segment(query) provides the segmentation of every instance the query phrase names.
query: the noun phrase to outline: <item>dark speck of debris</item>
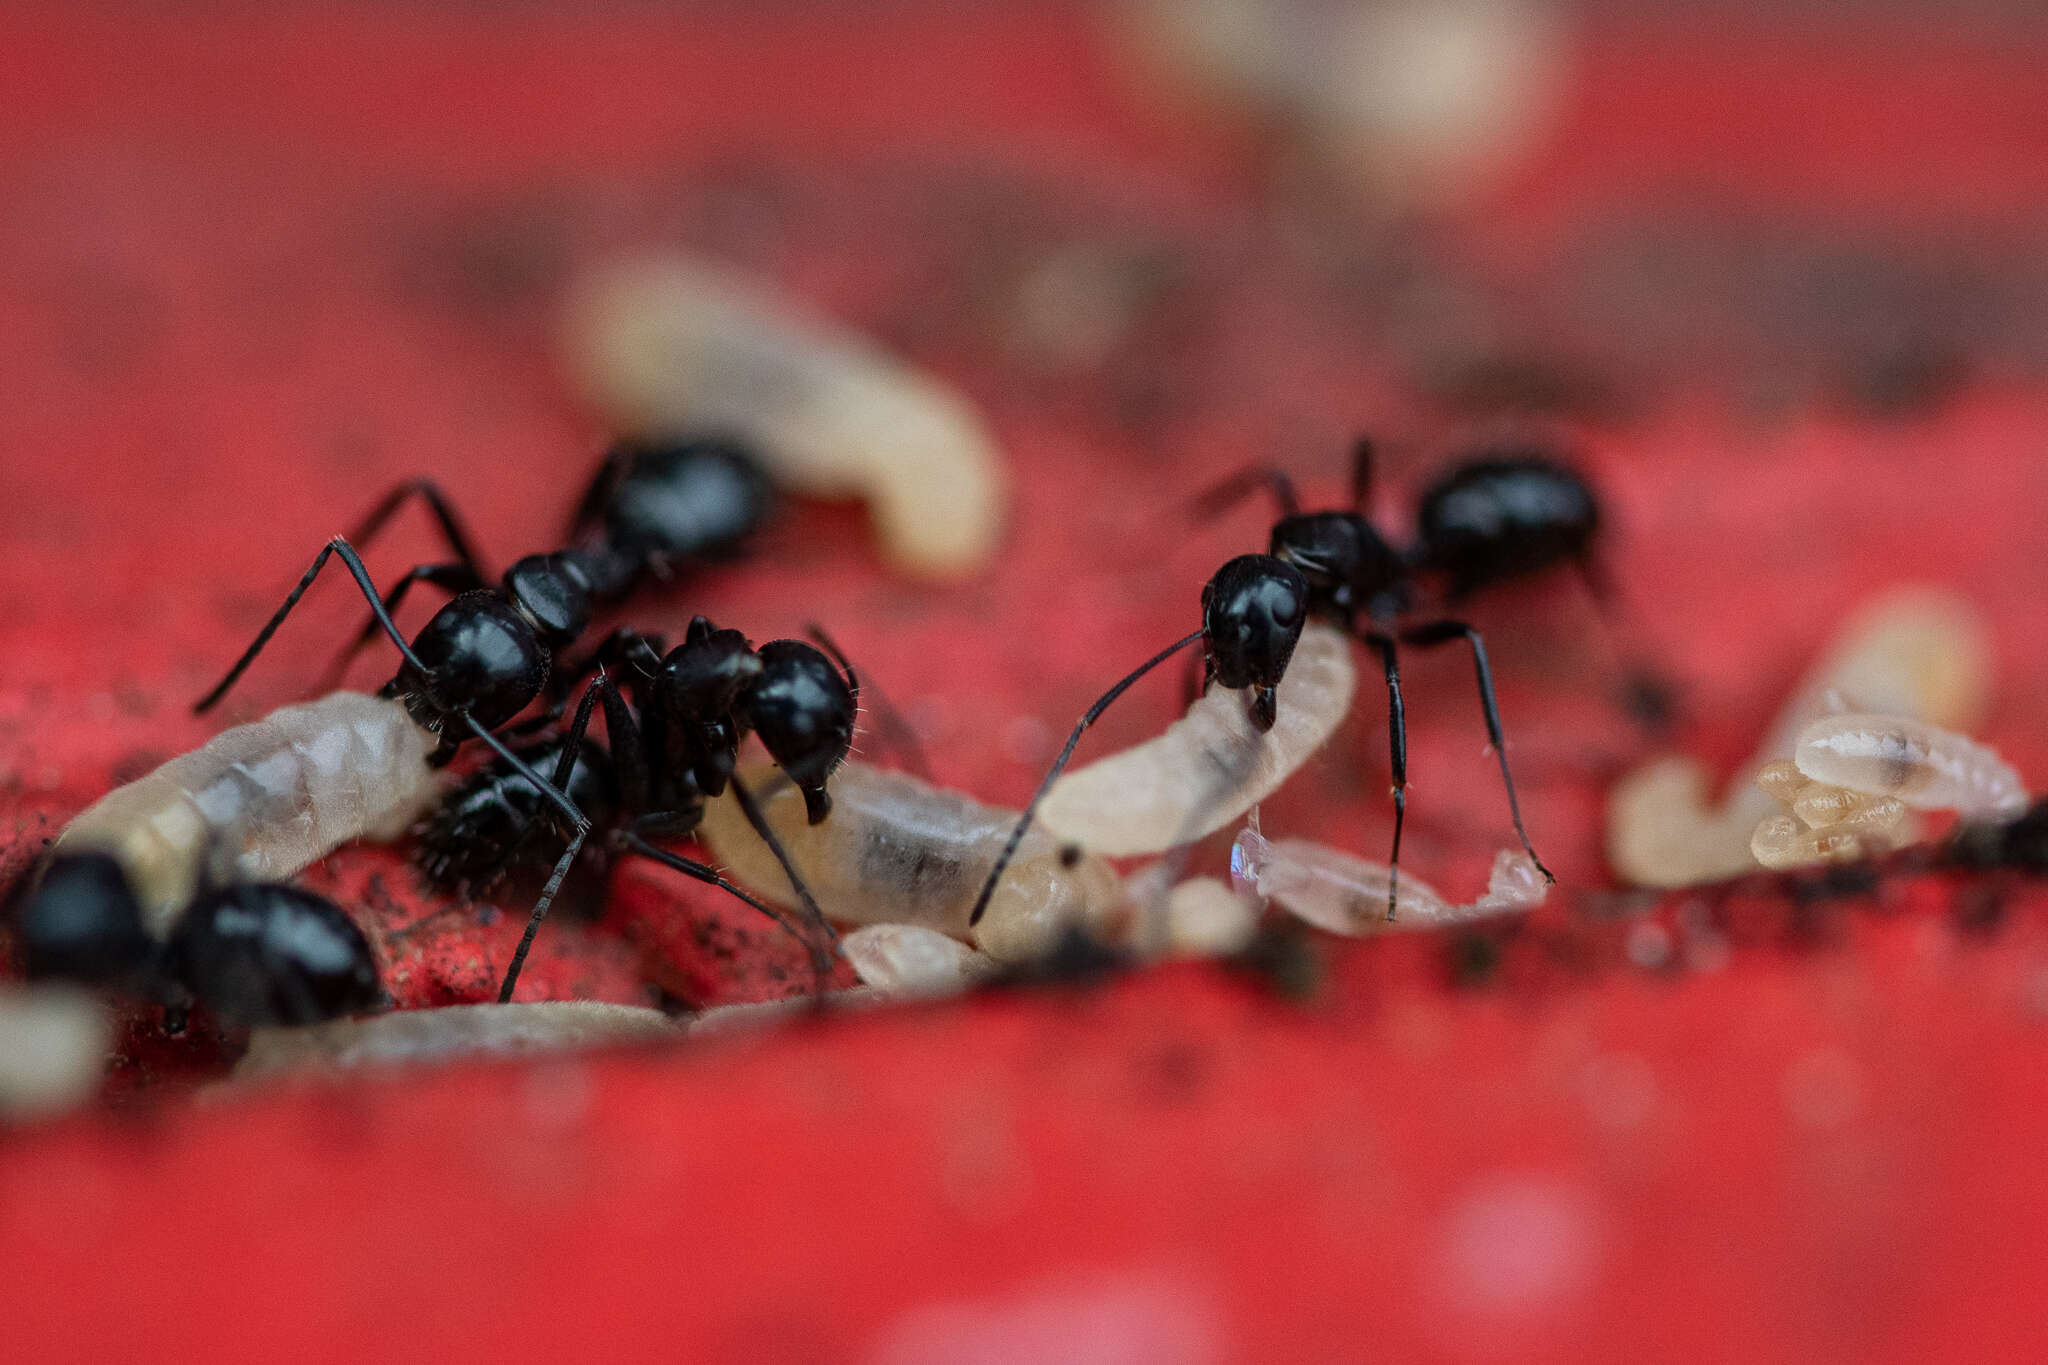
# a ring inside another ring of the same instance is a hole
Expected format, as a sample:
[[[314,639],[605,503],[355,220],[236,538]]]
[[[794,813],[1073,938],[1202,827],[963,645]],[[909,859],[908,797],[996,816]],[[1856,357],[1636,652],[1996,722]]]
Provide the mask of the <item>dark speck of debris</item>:
[[[1250,944],[1228,961],[1233,968],[1253,978],[1280,997],[1298,1003],[1307,1003],[1321,992],[1326,975],[1325,952],[1306,928],[1295,922],[1277,920],[1262,925]]]
[[[1083,855],[1083,850],[1079,845],[1070,843],[1061,846],[1058,853],[1059,864],[1064,869],[1072,869],[1078,865]]]
[[[992,979],[990,986],[996,988],[1014,988],[1047,985],[1092,986],[1100,983],[1113,974],[1126,970],[1132,965],[1129,956],[1102,943],[1078,927],[1070,926],[1048,953],[1036,961],[1011,967]]]
[[[2007,905],[2003,888],[1990,885],[1977,885],[1966,888],[1959,894],[1955,907],[1955,921],[1958,932],[1966,938],[1985,939],[1994,935],[2006,919]]]
[[[1461,989],[1484,987],[1498,975],[1502,959],[1502,945],[1488,934],[1464,933],[1453,936],[1446,945],[1446,966],[1449,985]]]

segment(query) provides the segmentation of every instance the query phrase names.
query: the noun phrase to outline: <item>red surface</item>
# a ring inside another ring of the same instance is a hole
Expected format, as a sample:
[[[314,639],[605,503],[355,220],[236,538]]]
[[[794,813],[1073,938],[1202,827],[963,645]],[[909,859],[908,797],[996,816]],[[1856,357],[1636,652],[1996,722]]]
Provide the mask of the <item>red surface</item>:
[[[1260,537],[1256,513],[1191,530],[1180,500],[1216,472],[1276,455],[1331,494],[1354,426],[1387,433],[1389,516],[1452,438],[1499,425],[1421,397],[1433,354],[1383,292],[1417,269],[1475,291],[1514,353],[1595,375],[1612,397],[1568,424],[1615,507],[1617,561],[1650,645],[1687,687],[1686,748],[1733,763],[1844,610],[1893,582],[1948,582],[1993,619],[2002,674],[1988,737],[2031,775],[2048,769],[2040,344],[2026,328],[2043,209],[2040,33],[1992,18],[1931,33],[1905,17],[1783,35],[1754,20],[1599,20],[1562,130],[1522,181],[1464,219],[1392,238],[1257,200],[1253,170],[1126,105],[1077,13],[900,5],[540,17],[518,6],[431,18],[399,6],[0,19],[0,360],[9,417],[0,441],[0,762],[12,868],[86,800],[211,732],[184,713],[327,536],[401,475],[430,472],[456,493],[497,560],[548,542],[593,458],[597,435],[553,382],[546,328],[558,283],[611,244],[677,240],[755,264],[963,384],[991,413],[1021,479],[1015,533],[988,576],[942,592],[885,579],[847,510],[797,507],[750,564],[635,607],[635,620],[671,629],[697,609],[768,638],[820,618],[919,721],[942,777],[994,800],[1022,800],[1068,719],[1127,662],[1186,629],[1206,573]],[[1990,930],[1960,928],[1982,891],[1929,882],[1797,915],[1775,896],[1642,909],[1600,893],[1600,789],[1642,747],[1603,697],[1615,668],[1589,611],[1565,588],[1511,592],[1484,608],[1532,829],[1569,891],[1486,972],[1446,984],[1463,947],[1429,940],[1344,946],[1307,1006],[1212,968],[1179,968],[1085,992],[1008,996],[639,1058],[453,1071],[308,1095],[136,1104],[8,1138],[0,1163],[0,1323],[20,1358],[558,1358],[568,1355],[885,1359],[2031,1358],[2048,1342],[2038,1298],[2047,951],[2038,895],[2016,887]],[[521,996],[639,999],[648,976],[698,1004],[776,993],[777,944],[698,889],[633,869],[600,926],[550,925]],[[2020,306],[1884,317],[1961,355],[1965,382],[1942,403],[1883,421],[1853,412],[1862,332],[1819,327],[1799,273],[1837,246]],[[1475,887],[1506,824],[1458,661],[1414,660],[1410,866],[1451,890]],[[1030,364],[1006,339],[1019,274],[1073,237],[1141,248],[1170,282],[1099,376]],[[486,995],[517,927],[420,901],[395,854],[352,849],[312,879],[364,914],[402,999],[431,1004]],[[1382,726],[1370,707],[1267,813],[1268,825],[1376,852],[1386,836]],[[1599,243],[1693,244],[1725,226],[1739,243],[1670,294],[1585,289]],[[281,638],[240,698],[246,715],[298,694],[357,609],[330,584]],[[1103,750],[1157,729],[1173,707],[1163,678],[1099,727]],[[373,558],[390,575],[427,544],[412,530]]]

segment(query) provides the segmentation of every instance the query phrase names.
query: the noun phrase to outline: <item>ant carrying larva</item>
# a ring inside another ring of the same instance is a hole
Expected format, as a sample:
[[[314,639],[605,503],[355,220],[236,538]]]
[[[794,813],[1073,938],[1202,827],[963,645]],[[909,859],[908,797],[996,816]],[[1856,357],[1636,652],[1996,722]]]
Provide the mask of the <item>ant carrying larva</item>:
[[[578,542],[567,550],[517,560],[494,589],[487,589],[459,522],[438,490],[422,480],[404,484],[381,500],[361,529],[373,535],[409,496],[427,502],[457,559],[449,564],[416,566],[382,598],[348,537],[330,541],[240,659],[194,709],[203,712],[225,695],[282,624],[331,556],[339,558],[371,606],[371,624],[395,644],[404,662],[379,696],[396,699],[418,728],[437,742],[425,762],[445,764],[468,737],[482,740],[499,762],[555,810],[566,828],[566,844],[529,916],[528,928],[501,985],[500,998],[509,1000],[528,948],[592,827],[563,789],[593,703],[607,696],[603,672],[587,691],[553,781],[518,755],[495,733],[544,695],[549,706],[537,724],[553,723],[567,707],[567,680],[585,675],[590,667],[556,674],[555,657],[587,632],[596,605],[623,597],[643,576],[677,559],[724,554],[755,525],[765,505],[765,484],[744,453],[714,442],[657,447],[618,447],[607,459],[577,512]],[[714,673],[682,682],[730,703],[741,682],[764,695],[783,696],[788,744],[776,749],[766,727],[759,727],[780,762],[800,770],[814,820],[824,818],[823,780],[845,745],[834,746],[838,718],[850,714],[849,692],[828,658],[803,641],[764,645],[753,673],[739,679],[730,649],[703,658]],[[389,615],[414,581],[458,590],[408,645]],[[715,708],[691,722],[714,731],[731,720]],[[680,859],[671,864],[722,887],[714,871]],[[819,930],[824,920],[807,904]]]
[[[1451,601],[1504,580],[1571,562],[1603,582],[1591,565],[1600,515],[1591,487],[1576,473],[1536,453],[1485,454],[1459,463],[1422,497],[1415,544],[1399,550],[1366,518],[1373,481],[1374,446],[1362,439],[1353,454],[1353,509],[1302,513],[1289,478],[1276,468],[1250,468],[1208,491],[1199,501],[1213,513],[1265,488],[1283,513],[1270,532],[1269,554],[1240,556],[1221,567],[1202,590],[1202,629],[1166,648],[1117,683],[1085,712],[1015,827],[1013,842],[1024,837],[1087,729],[1136,681],[1184,648],[1203,646],[1204,684],[1243,690],[1251,724],[1262,732],[1274,728],[1279,688],[1310,620],[1356,638],[1380,655],[1388,694],[1394,817],[1386,914],[1396,913],[1399,859],[1406,806],[1406,720],[1398,663],[1399,645],[1428,649],[1463,640],[1471,651],[1486,730],[1500,771],[1514,829],[1530,862],[1551,881],[1526,834],[1511,773],[1486,649],[1478,631],[1462,621],[1443,619],[1399,627],[1418,579],[1446,579]],[[1199,793],[1213,777],[1200,746],[1190,746],[1172,784]],[[992,894],[1008,860],[1007,852],[990,874],[973,919]],[[1224,781],[1242,780],[1226,767]]]

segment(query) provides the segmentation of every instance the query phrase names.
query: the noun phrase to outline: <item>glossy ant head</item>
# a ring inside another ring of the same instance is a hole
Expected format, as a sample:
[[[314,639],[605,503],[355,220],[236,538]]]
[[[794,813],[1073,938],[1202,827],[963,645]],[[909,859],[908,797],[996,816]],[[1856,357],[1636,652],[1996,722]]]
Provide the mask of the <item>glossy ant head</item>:
[[[15,934],[24,975],[31,980],[50,978],[102,986],[134,985],[152,976],[158,964],[160,947],[145,929],[140,905],[117,860],[103,852],[68,853],[55,858],[14,909]]]
[[[1360,513],[1346,511],[1326,511],[1284,516],[1273,527],[1270,540],[1270,555],[1295,567],[1307,582],[1312,613],[1346,619],[1380,601],[1397,598],[1410,570],[1402,557]]]
[[[220,1017],[254,1025],[316,1023],[377,1007],[383,1000],[374,954],[361,930],[337,905],[308,891],[283,883],[236,884],[200,899],[180,922],[172,944],[173,971],[198,999]]]
[[[797,640],[774,640],[766,643],[757,651],[762,671],[747,700],[745,717],[773,759],[803,793],[810,823],[817,824],[826,818],[832,805],[825,783],[850,750],[857,709],[857,694],[833,661],[815,647]]]
[[[591,584],[583,567],[571,553],[530,555],[515,562],[505,573],[502,584],[505,595],[534,630],[541,643],[552,652],[568,647],[588,629],[591,616]]]
[[[1205,664],[1209,679],[1227,688],[1251,688],[1250,711],[1255,724],[1269,730],[1276,715],[1276,691],[1306,622],[1311,593],[1309,582],[1295,566],[1269,555],[1244,555],[1226,562],[1204,586],[1202,599]]]
[[[413,652],[427,670],[423,677],[407,663],[383,692],[400,698],[424,729],[439,731],[453,708],[461,707],[484,729],[494,729],[513,718],[540,694],[548,676],[550,656],[527,617],[495,591],[472,591],[459,594],[433,616],[412,643]]]

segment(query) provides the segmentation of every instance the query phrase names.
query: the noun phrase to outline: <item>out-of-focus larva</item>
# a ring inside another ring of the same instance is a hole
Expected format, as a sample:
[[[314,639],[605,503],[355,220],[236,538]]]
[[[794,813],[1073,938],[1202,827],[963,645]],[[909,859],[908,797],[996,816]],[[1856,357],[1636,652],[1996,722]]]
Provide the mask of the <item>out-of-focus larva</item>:
[[[657,1010],[613,1004],[565,1001],[506,1004],[477,1004],[395,1012],[362,1019],[345,1019],[309,1027],[256,1029],[248,1050],[232,1074],[235,1081],[295,1074],[343,1073],[365,1067],[411,1065],[480,1056],[507,1057],[581,1049],[653,1044],[682,1037],[682,1026]]]
[[[109,793],[74,819],[59,836],[53,855],[103,851],[118,860],[143,908],[145,926],[164,937],[204,883],[280,882],[353,839],[395,839],[434,798],[440,782],[426,759],[438,741],[414,721],[401,701],[339,691],[309,703],[284,707],[255,722],[235,727],[139,779]]]
[[[722,430],[751,441],[776,482],[799,493],[826,498],[865,498],[887,557],[907,572],[938,577],[958,576],[980,567],[996,548],[1008,499],[1008,478],[999,452],[981,417],[963,397],[945,384],[896,360],[863,337],[730,268],[670,254],[619,263],[581,289],[570,314],[568,349],[575,380],[592,403],[619,429],[656,438]]]
[[[1988,634],[1976,609],[1951,594],[1925,589],[1909,589],[1885,595],[1859,611],[1788,701],[1751,761],[1740,771],[1724,802],[1713,799],[1707,769],[1693,758],[1673,755],[1653,760],[1622,779],[1609,793],[1607,857],[1620,879],[1642,886],[1680,887],[1737,876],[1758,867],[1751,840],[1760,822],[1776,813],[1773,797],[1753,784],[1755,776],[1769,762],[1791,756],[1802,730],[1833,709],[1832,698],[1846,695],[1868,710],[1958,729],[1970,729],[1981,716],[1989,686],[1991,658]]]
[[[1178,883],[1166,894],[1163,919],[1164,949],[1169,955],[1193,957],[1229,956],[1246,948],[1256,934],[1261,907],[1217,877],[1195,877]]]
[[[1395,917],[1388,918],[1389,867],[1312,842],[1294,839],[1266,840],[1253,824],[1240,833],[1232,849],[1232,875],[1239,887],[1263,900],[1273,900],[1308,923],[1332,933],[1354,936],[1397,930],[1429,929],[1529,910],[1542,904],[1549,888],[1532,860],[1520,852],[1502,850],[1496,856],[1487,891],[1471,904],[1452,903],[1421,881],[1405,875],[1400,878]]]
[[[1330,626],[1307,625],[1279,684],[1276,717],[1270,729],[1259,730],[1240,690],[1212,687],[1160,736],[1063,775],[1049,790],[1038,814],[1039,825],[1056,836],[1108,857],[1156,853],[1194,841],[1234,821],[1277,788],[1329,739],[1350,709],[1357,677],[1346,637]]]
[[[1230,114],[1275,147],[1355,186],[1372,201],[1398,208],[1439,206],[1462,201],[1497,183],[1552,127],[1567,75],[1568,12],[1545,0],[1282,0],[1124,0],[1118,7],[1134,58],[1141,59],[1150,83],[1171,103]]]
[[[743,774],[776,836],[820,904],[846,923],[918,925],[971,941],[1000,961],[1029,960],[1050,947],[1067,925],[1091,923],[1116,905],[1121,891],[1115,872],[1097,857],[1077,854],[1038,830],[1024,841],[981,923],[970,934],[967,916],[1018,815],[903,775],[847,761],[835,773],[833,816],[819,825],[808,824],[800,794],[762,768]],[[729,794],[707,803],[699,834],[730,876],[782,905],[794,903],[791,884]]]
[[[911,924],[880,924],[866,926],[841,937],[841,953],[851,963],[864,984],[890,995],[919,997],[957,994],[992,976],[999,966],[994,959],[937,930]]]
[[[112,1043],[111,1023],[98,1001],[87,991],[56,985],[0,985],[0,1119],[21,1120],[54,1115],[80,1104],[96,1093]]]

